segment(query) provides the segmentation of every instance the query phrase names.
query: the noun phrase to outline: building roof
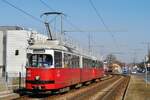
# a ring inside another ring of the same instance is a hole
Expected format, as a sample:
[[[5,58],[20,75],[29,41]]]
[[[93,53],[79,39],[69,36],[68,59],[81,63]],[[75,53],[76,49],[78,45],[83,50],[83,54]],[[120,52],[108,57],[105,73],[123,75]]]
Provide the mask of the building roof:
[[[11,30],[23,30],[23,28],[18,26],[0,26],[0,30],[2,31]]]

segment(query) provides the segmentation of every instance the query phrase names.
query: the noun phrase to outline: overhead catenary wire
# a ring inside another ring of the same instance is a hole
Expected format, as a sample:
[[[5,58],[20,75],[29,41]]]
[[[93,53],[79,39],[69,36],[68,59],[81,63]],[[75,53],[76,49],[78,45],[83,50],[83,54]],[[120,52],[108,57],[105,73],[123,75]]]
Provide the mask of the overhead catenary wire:
[[[6,0],[2,0],[3,2],[14,8],[28,16],[33,19],[41,23],[43,23],[43,21],[29,13],[22,9],[11,3]]]
[[[16,9],[22,13],[28,16],[34,20],[40,22],[40,23],[44,23],[45,22],[40,19],[36,17],[22,9],[13,4],[6,0],[2,0],[3,2]],[[54,17],[54,18],[49,21],[49,23],[52,23],[55,19],[57,16]]]
[[[37,17],[36,17],[22,9],[18,7],[14,4],[13,4],[10,2],[6,0],[2,0],[3,2],[14,8],[24,14],[31,18],[40,23],[45,24],[45,22],[40,19]],[[55,20],[56,16],[57,17],[56,15],[54,18],[49,21],[49,23],[50,23]]]
[[[84,32],[80,29],[70,21],[66,18],[63,19],[72,27],[80,32]],[[43,0],[39,0],[44,6],[53,11],[55,11],[53,8],[44,1]],[[66,32],[65,30],[64,32]],[[66,15],[65,14],[65,16],[66,16]]]
[[[2,0],[3,2],[16,9],[22,13],[28,16],[36,21],[41,22],[39,23],[44,23],[44,21],[43,21],[37,17],[36,17],[22,9],[13,4],[6,0]],[[53,22],[57,16],[54,17],[54,18],[49,21],[49,23]]]
[[[54,11],[54,9],[45,2],[43,0],[39,0],[41,3],[51,10]]]
[[[82,30],[75,25],[70,21],[68,19],[64,19],[70,26],[74,28],[80,32],[83,32],[83,30]],[[65,32],[67,32],[66,30]]]
[[[116,44],[117,48],[118,48],[116,40],[114,36],[105,22],[103,18],[97,9],[92,1],[93,0],[89,0],[89,2],[91,6],[94,10],[96,14],[100,20],[99,19],[100,23],[102,23],[107,31],[108,31],[112,38],[114,43]]]
[[[42,4],[52,11],[57,13],[61,13],[63,15],[65,14],[61,12],[56,12],[56,10],[55,10],[49,5],[44,1],[43,0],[39,0]],[[56,20],[54,19],[58,16],[54,16],[56,17],[51,20],[50,22],[49,20],[50,24],[53,20],[53,19]]]

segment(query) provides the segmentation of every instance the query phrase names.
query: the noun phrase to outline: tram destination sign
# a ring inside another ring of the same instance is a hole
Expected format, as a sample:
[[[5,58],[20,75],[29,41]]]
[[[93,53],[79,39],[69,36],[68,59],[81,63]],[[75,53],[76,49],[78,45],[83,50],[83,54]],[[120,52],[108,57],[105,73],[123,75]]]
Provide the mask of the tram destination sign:
[[[34,48],[33,53],[45,53],[45,49],[35,49]]]

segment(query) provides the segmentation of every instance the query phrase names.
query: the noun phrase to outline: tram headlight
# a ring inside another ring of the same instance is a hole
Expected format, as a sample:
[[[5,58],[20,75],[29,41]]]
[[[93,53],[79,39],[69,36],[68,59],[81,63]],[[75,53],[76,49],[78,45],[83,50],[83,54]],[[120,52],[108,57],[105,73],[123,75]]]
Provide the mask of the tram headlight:
[[[40,80],[40,76],[35,76],[35,80]]]

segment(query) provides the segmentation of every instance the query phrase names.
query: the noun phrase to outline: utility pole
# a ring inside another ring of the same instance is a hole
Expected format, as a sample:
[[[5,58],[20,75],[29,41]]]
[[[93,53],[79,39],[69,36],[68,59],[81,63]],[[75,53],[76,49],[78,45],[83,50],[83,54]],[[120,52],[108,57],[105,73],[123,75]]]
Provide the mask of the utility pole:
[[[147,42],[148,54],[149,57],[150,55],[150,42]]]
[[[136,51],[134,51],[133,56],[133,65],[135,66],[136,65],[137,55]]]
[[[145,72],[146,84],[147,87],[147,78],[148,78],[147,74],[149,69],[150,57],[150,42],[145,42],[142,44],[146,44],[147,46],[147,48],[148,52],[147,50],[148,53],[146,57],[145,58],[144,67],[145,65],[145,71],[147,72]]]
[[[137,54],[139,53],[136,53],[142,50],[140,49],[133,49],[133,65],[135,66],[137,61],[138,55]]]
[[[147,83],[148,79],[147,74],[147,67],[146,63],[149,59],[148,56],[145,56],[144,60],[145,72],[146,85],[147,88]]]
[[[146,44],[147,46],[147,50],[148,56],[150,59],[150,42],[144,42],[141,44]],[[147,63],[149,61],[148,59]]]

